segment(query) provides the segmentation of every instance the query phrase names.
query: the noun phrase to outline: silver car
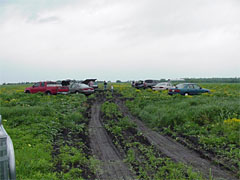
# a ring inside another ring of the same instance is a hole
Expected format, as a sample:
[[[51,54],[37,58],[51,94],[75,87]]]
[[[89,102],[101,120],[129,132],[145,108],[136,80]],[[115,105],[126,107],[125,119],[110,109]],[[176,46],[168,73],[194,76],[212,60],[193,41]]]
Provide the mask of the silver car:
[[[173,86],[171,83],[167,82],[162,82],[164,83],[159,83],[152,87],[152,90],[167,90],[174,87]]]
[[[82,93],[86,95],[90,95],[90,94],[94,93],[94,88],[88,86],[88,85],[80,83],[74,83],[69,86],[70,93],[74,93],[79,94],[77,93]]]

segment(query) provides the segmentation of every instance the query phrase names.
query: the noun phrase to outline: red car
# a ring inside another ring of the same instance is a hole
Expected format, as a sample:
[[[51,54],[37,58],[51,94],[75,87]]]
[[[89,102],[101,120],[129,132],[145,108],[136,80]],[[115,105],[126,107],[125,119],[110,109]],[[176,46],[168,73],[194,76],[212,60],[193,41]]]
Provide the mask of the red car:
[[[36,83],[31,87],[26,88],[24,92],[27,93],[33,93],[31,94],[41,92],[49,95],[54,94],[52,95],[59,94],[68,94],[69,92],[69,88],[66,86],[62,86],[62,85],[55,82],[40,82]]]

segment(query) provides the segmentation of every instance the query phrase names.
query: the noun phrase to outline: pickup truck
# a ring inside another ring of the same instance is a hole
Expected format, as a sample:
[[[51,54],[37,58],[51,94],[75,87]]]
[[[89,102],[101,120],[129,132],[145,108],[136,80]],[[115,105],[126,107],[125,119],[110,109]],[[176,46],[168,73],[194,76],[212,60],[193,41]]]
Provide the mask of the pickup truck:
[[[27,93],[33,93],[31,94],[41,92],[46,94],[49,95],[54,94],[52,95],[61,94],[68,94],[69,92],[69,88],[66,86],[62,86],[62,85],[55,82],[38,82],[36,83],[32,86],[31,87],[27,87],[24,92]]]

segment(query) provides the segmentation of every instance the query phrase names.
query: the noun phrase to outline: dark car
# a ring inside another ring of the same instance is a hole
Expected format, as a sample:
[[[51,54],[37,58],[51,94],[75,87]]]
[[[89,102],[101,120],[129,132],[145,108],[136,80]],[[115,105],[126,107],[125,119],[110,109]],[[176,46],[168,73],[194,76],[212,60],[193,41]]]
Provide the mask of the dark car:
[[[144,83],[144,88],[151,88],[160,82],[161,81],[155,80],[148,79],[150,80],[145,80]]]
[[[138,89],[143,88],[144,88],[144,81],[140,80],[136,82],[135,81],[134,87]]]
[[[184,96],[191,95],[195,95],[203,93],[208,93],[211,91],[207,89],[205,89],[196,84],[192,83],[181,83],[176,86],[176,88],[170,88],[168,92],[169,95],[177,94],[186,95]]]

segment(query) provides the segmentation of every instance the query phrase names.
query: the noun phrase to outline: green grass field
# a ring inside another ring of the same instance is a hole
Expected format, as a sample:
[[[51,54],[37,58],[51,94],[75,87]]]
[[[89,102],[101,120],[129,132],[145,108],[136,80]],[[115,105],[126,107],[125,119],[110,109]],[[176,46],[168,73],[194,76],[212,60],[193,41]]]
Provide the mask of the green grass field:
[[[93,178],[96,161],[89,153],[88,140],[87,121],[83,115],[87,108],[85,95],[67,95],[47,96],[43,94],[25,94],[23,91],[26,86],[0,86],[0,105],[1,103],[0,113],[3,119],[3,125],[13,141],[15,151],[17,179],[80,179]]]
[[[98,161],[91,155],[88,136],[88,120],[85,114],[89,106],[87,102],[87,97],[83,95],[59,95],[47,96],[43,94],[24,94],[25,85],[6,85],[0,87],[0,114],[2,115],[4,127],[12,139],[14,145],[16,161],[17,179],[94,179],[98,165]],[[166,91],[156,92],[149,89],[143,90],[138,90],[130,86],[130,84],[114,84],[114,91],[120,94],[124,97],[131,99],[126,101],[127,106],[133,115],[137,117],[150,127],[162,134],[166,134],[178,140],[184,139],[200,151],[211,155],[214,159],[215,163],[220,163],[230,170],[239,174],[240,164],[240,89],[240,84],[201,84],[202,87],[210,89],[212,93],[193,96],[169,96]],[[109,132],[117,133],[117,129],[111,129],[111,124],[106,124],[106,128],[110,127]],[[131,154],[130,150],[126,161],[131,162]],[[128,124],[123,119],[118,126]],[[110,114],[115,112],[108,112],[107,107],[104,112]],[[111,93],[108,93],[108,97],[112,98]]]
[[[159,92],[153,91],[149,89],[145,90],[136,90],[129,86],[119,87],[119,93],[120,93],[129,98],[134,98],[134,101],[127,101],[126,104],[133,114],[138,117],[150,127],[159,132],[167,134],[177,139],[180,137],[184,137],[194,142],[199,150],[203,150],[209,152],[214,155],[217,162],[223,162],[227,168],[239,173],[240,165],[240,95],[240,84],[201,84],[202,87],[210,89],[212,93],[193,96],[187,96],[187,97],[179,95],[173,96],[169,96],[166,91]]]

